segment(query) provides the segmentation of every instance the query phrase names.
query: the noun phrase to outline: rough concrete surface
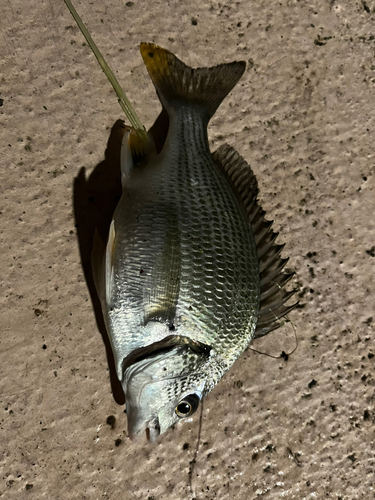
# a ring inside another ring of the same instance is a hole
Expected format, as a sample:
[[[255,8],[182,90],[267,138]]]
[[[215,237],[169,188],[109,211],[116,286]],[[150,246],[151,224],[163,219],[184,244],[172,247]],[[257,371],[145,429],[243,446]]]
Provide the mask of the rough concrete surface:
[[[301,306],[290,315],[291,322],[252,346],[276,357],[295,348],[294,324],[299,348],[287,359],[276,359],[248,350],[204,401],[199,442],[200,415],[175,427],[154,444],[133,443],[127,438],[123,396],[115,377],[108,343],[90,294],[89,250],[94,224],[102,224],[118,195],[118,119],[124,118],[116,97],[62,0],[2,2],[0,18],[1,221],[0,454],[0,497],[6,499],[257,499],[375,499],[375,347],[374,343],[375,185],[375,1],[313,0],[172,1],[78,0],[74,3],[145,124],[150,127],[161,108],[139,53],[140,41],[153,41],[173,51],[190,66],[206,66],[243,58],[248,63],[245,75],[214,116],[209,131],[211,148],[228,141],[251,164],[259,179],[261,204],[280,233],[278,241],[286,244],[283,256],[290,256],[289,268],[295,270]]]

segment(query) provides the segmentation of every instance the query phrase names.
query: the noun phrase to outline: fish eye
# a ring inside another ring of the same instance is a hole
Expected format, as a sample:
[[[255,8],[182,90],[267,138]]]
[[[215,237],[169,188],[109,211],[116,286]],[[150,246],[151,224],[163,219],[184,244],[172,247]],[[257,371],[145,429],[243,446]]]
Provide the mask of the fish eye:
[[[178,417],[183,418],[184,418],[191,415],[197,410],[199,403],[200,399],[199,398],[196,394],[192,394],[187,396],[182,400],[181,400],[177,406],[176,405],[175,411]]]

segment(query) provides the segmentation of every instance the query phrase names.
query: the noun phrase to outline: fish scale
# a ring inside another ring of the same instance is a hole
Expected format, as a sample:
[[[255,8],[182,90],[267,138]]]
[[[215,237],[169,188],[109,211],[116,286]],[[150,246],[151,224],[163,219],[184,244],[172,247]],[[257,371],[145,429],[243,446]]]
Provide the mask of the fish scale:
[[[142,334],[145,318],[144,288],[157,248],[163,246],[166,220],[165,210],[158,208],[167,206],[177,214],[181,263],[179,280],[180,284],[176,308],[179,316],[186,319],[176,318],[177,332],[184,336],[187,329],[191,338],[206,343],[215,343],[216,349],[224,352],[230,364],[228,345],[235,336],[234,325],[251,323],[248,327],[250,331],[255,328],[256,318],[254,311],[258,305],[259,289],[259,277],[254,239],[248,223],[244,220],[240,206],[224,177],[215,168],[211,158],[204,149],[207,142],[204,127],[195,125],[198,121],[194,114],[183,109],[175,119],[175,129],[179,141],[186,144],[193,140],[196,145],[195,150],[183,155],[184,148],[172,148],[158,163],[149,186],[144,194],[145,202],[140,197],[139,205],[120,203],[118,218],[123,217],[123,211],[139,211],[142,215],[131,240],[126,231],[118,241],[120,261],[118,265],[123,270],[115,285],[118,292],[118,300],[123,303],[137,297],[140,304],[137,311],[137,320],[126,326],[122,317],[123,308],[114,319],[114,329],[118,321],[126,339],[126,349],[122,355],[127,356],[133,349],[153,343],[155,339]],[[152,283],[153,289],[165,284],[164,276],[160,276],[160,280]],[[149,209],[145,208],[150,197],[155,200]],[[172,134],[169,140],[173,143],[174,139]],[[212,225],[212,219],[216,219],[216,224]]]
[[[183,108],[175,122],[175,128],[178,139],[177,144],[195,144],[194,152],[181,146],[178,153],[171,152],[171,158],[165,158],[165,162],[170,162],[174,167],[170,174],[170,184],[174,185],[176,174],[179,198],[175,201],[180,205],[179,213],[183,214],[180,224],[182,247],[187,249],[182,258],[181,288],[178,305],[183,315],[188,317],[193,325],[196,319],[186,307],[193,304],[206,314],[205,327],[203,335],[196,332],[197,339],[206,342],[212,342],[215,337],[216,348],[220,349],[220,343],[224,340],[223,350],[227,347],[225,337],[230,334],[225,325],[218,323],[215,318],[233,313],[230,306],[236,308],[235,295],[236,290],[241,289],[240,303],[244,306],[237,309],[240,315],[246,310],[246,316],[254,322],[254,310],[257,305],[259,293],[257,286],[259,282],[256,253],[254,240],[248,224],[243,218],[241,209],[225,179],[215,168],[206,147],[207,141],[205,129],[200,124],[200,120],[190,111]],[[251,308],[251,297],[243,291],[250,288],[254,293],[255,305]],[[212,219],[216,219],[216,224],[212,224]],[[191,181],[187,186],[186,178]],[[195,280],[197,287],[192,286]],[[187,149],[189,154],[183,154]]]

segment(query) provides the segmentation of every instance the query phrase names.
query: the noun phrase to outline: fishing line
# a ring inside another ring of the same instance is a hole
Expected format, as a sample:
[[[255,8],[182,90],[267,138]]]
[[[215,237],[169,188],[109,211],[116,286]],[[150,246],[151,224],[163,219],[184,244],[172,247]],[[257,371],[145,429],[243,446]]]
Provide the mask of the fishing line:
[[[281,351],[283,352],[278,356],[275,356],[265,352],[263,352],[253,348],[254,347],[249,347],[249,349],[259,354],[261,354],[269,357],[275,359],[279,359],[283,358],[287,361],[289,356],[293,354],[296,350],[298,347],[298,338],[295,324],[286,316],[286,320],[281,323],[280,327],[284,325],[286,323],[290,323],[292,326],[294,333],[296,344],[294,348],[289,353],[285,353],[285,351]],[[278,319],[277,316],[276,319]]]
[[[72,4],[70,0],[64,0],[69,10],[90,47],[102,69],[111,84],[117,95],[119,103],[124,112],[134,129],[137,131],[143,132],[145,128],[139,119],[134,109],[131,105],[124,92],[112,71],[108,65],[100,51],[93,40],[82,20]]]
[[[190,462],[191,466],[189,472],[190,477],[189,480],[189,486],[192,493],[194,494],[192,484],[192,480],[193,474],[197,460],[197,457],[200,443],[201,439],[202,424],[203,418],[203,402],[204,398],[202,396],[201,405],[201,409],[199,421],[198,432],[196,449],[195,450],[193,460]]]

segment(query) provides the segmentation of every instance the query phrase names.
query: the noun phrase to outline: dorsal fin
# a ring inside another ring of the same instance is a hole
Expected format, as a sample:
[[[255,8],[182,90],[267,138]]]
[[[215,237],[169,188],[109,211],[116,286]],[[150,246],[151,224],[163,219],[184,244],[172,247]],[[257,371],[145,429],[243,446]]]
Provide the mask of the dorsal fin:
[[[298,303],[288,306],[283,305],[295,292],[295,290],[288,292],[283,287],[295,273],[284,273],[283,269],[288,259],[281,259],[280,254],[284,246],[275,244],[275,240],[278,234],[271,229],[272,221],[265,220],[265,212],[257,202],[258,187],[256,178],[251,168],[246,162],[231,146],[225,144],[212,154],[213,163],[224,172],[235,193],[242,203],[254,233],[259,262],[260,282],[260,306],[254,338],[261,337],[281,326],[280,319],[290,312]]]

